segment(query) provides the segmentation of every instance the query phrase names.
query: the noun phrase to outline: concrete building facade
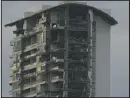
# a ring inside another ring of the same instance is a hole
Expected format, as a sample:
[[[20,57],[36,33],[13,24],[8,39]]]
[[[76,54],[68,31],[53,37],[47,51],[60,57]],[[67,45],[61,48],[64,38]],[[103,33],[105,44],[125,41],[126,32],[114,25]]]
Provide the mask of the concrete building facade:
[[[111,25],[117,24],[117,21],[112,17],[106,13],[94,7],[84,4],[80,4],[71,2],[73,3],[64,3],[57,6],[45,8],[38,12],[34,13],[31,12],[25,13],[25,17],[21,19],[5,25],[6,26],[16,26],[16,30],[12,32],[17,36],[11,41],[10,45],[13,46],[12,63],[11,68],[12,66],[12,71],[10,76],[12,77],[12,81],[10,81],[10,85],[12,85],[12,96],[21,97],[110,97],[110,29]]]

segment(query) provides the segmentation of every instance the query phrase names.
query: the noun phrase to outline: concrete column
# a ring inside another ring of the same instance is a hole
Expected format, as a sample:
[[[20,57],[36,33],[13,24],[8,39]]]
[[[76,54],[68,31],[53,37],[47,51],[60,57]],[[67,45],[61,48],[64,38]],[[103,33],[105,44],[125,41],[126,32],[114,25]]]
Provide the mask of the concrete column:
[[[65,27],[66,25],[65,32],[65,46],[64,59],[65,60],[64,65],[64,70],[65,68],[64,75],[64,79],[63,86],[64,90],[63,93],[63,97],[68,97],[68,33],[69,33],[68,29],[69,19],[68,21],[69,15],[69,7],[68,5],[65,9]]]

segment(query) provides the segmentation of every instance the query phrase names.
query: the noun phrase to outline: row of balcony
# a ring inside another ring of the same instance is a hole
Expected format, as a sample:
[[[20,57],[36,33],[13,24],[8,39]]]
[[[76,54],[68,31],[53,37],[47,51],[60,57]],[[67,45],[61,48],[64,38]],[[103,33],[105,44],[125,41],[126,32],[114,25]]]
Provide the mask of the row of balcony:
[[[37,26],[30,29],[27,29],[27,30],[21,29],[19,30],[20,29],[13,31],[16,32],[21,32],[21,31],[22,30],[22,32],[23,32],[25,32],[21,34],[25,34],[23,35],[17,36],[17,37],[13,39],[15,40],[10,41],[10,46],[14,46],[14,41],[22,38],[31,36],[39,32],[43,31],[43,28],[40,26],[41,27]]]
[[[43,52],[45,52],[45,50],[44,48],[46,44],[44,43],[37,43],[30,45],[25,48],[24,51],[25,52],[32,50],[32,49],[43,48],[42,50],[44,50]]]
[[[35,63],[24,66],[24,71],[33,69],[37,67],[38,66],[44,66],[45,67],[48,62],[44,62],[40,63],[37,63],[39,64]],[[55,68],[51,68],[50,71],[55,71],[53,70],[61,71],[63,70],[58,67],[53,67]],[[57,60],[53,60],[53,62],[57,63],[60,62],[64,62],[64,59],[55,59]],[[21,68],[17,67],[17,68],[15,66],[15,69],[18,69],[19,70]],[[45,70],[43,70],[39,73],[41,73],[45,72]],[[13,73],[12,72],[9,74],[10,76],[11,77]],[[14,67],[13,68],[12,70],[14,70]]]
[[[64,59],[58,59],[54,57],[50,60],[51,61],[35,64],[37,63],[32,63],[34,64],[24,66],[24,71],[33,69],[37,67],[38,66],[44,66],[45,68],[46,64],[50,63],[48,62],[59,63],[63,63],[64,61]],[[77,63],[75,62],[80,63],[85,63],[88,61],[83,59],[79,60],[68,59],[68,62],[71,63]],[[47,71],[62,71],[60,72],[65,71],[58,66],[55,67],[51,68]],[[46,70],[42,70],[40,73],[46,72]],[[11,73],[10,75],[11,77],[13,73]],[[30,75],[29,76],[27,75],[25,76],[29,77]],[[18,69],[20,68],[16,68],[14,69]],[[76,69],[75,68],[75,70],[76,70]],[[78,68],[78,70],[79,70],[79,69]]]
[[[87,31],[88,27],[88,22],[84,21],[81,21],[80,19],[80,21],[76,19],[69,19],[69,25],[68,26],[70,30],[80,30]],[[64,29],[65,27],[65,25],[63,26],[58,25],[60,24],[55,23],[52,27],[52,29]],[[65,22],[64,20],[63,22]]]
[[[35,27],[28,29],[26,29],[23,37],[28,37],[33,35],[39,32],[42,32],[43,30],[42,26],[38,26],[36,25]]]
[[[43,84],[48,84],[46,83],[48,82],[44,81],[42,82],[31,84],[26,85],[23,89],[24,90],[32,88],[34,88],[38,85]],[[53,78],[51,82],[54,83],[58,81],[62,81],[63,83],[63,80],[64,82],[63,77],[57,76]],[[80,83],[85,83],[86,85],[87,81],[86,80],[82,81],[73,81],[72,79],[71,84],[72,82],[77,83],[75,82]],[[61,91],[63,89],[61,88],[56,88],[50,92],[54,92],[55,89],[55,93],[57,91]],[[31,96],[29,95],[33,92],[34,93],[36,93],[36,91],[32,91],[32,92],[24,94],[24,96]],[[68,89],[68,91],[79,91],[81,90],[73,89]],[[14,90],[13,91],[13,92],[17,90],[17,91],[21,89],[16,89]],[[48,90],[42,90],[42,92],[46,91],[45,92]],[[69,80],[69,82],[70,82],[70,81]]]
[[[88,45],[87,41],[82,41],[69,39],[69,44],[73,44],[82,45]]]
[[[87,22],[83,21],[79,21],[76,19],[69,19],[69,24],[70,22],[69,27],[69,28],[73,30],[73,29],[80,30],[87,30]],[[38,26],[34,27],[30,29],[26,30],[22,29],[15,30],[14,32],[26,32],[21,34],[24,34],[23,38],[24,37],[30,36],[37,33],[37,32],[44,31],[42,30],[46,28],[41,28],[44,26]],[[39,21],[43,23],[47,20],[45,18],[45,20],[44,20]],[[10,45],[13,46],[13,41],[12,42],[11,40]],[[39,25],[39,24],[38,23],[38,25]],[[59,27],[60,27],[60,26],[59,25]],[[57,28],[58,28],[58,27],[57,26]],[[63,27],[63,29],[64,29],[64,28]]]
[[[24,84],[24,86],[23,90],[24,90],[35,87],[38,85],[44,84],[44,85],[48,84],[48,82],[44,80],[42,81],[34,81],[30,83],[26,84]],[[59,76],[54,76],[56,77],[52,77],[51,82],[51,83],[60,82],[60,81],[63,82],[63,77]],[[10,85],[11,84],[18,82],[18,80],[12,80],[14,81],[10,81]],[[13,91],[19,90],[21,89],[13,89]]]
[[[46,47],[45,46],[45,44],[41,43],[43,44],[37,43],[32,45],[27,46],[25,50],[23,51],[25,52],[29,51],[33,49],[37,49],[37,47],[42,48]],[[33,56],[37,56],[36,55],[43,52],[46,52],[45,49],[39,49],[42,51],[39,51],[39,53],[35,53],[30,55],[26,57],[25,58],[25,59],[29,58]],[[72,42],[70,39],[69,43],[74,44],[88,44],[86,42],[76,41],[72,40]],[[61,52],[65,50],[65,48],[58,48],[60,49],[51,50],[51,52],[60,52],[61,50]],[[81,49],[80,53],[81,52],[87,52],[87,49]],[[10,58],[13,58],[13,55],[11,55]],[[74,50],[69,50],[72,51]]]
[[[70,44],[75,45],[88,45],[87,41],[78,41],[69,39],[68,44],[69,44],[72,45]],[[62,40],[63,41],[59,40],[54,41],[50,42],[53,44],[58,44],[64,41]],[[63,42],[62,44],[64,44]],[[63,49],[62,48],[62,50],[63,50]]]
[[[41,72],[31,72],[27,74],[23,74],[23,76],[29,78],[30,77],[37,76],[39,74],[46,73],[47,71],[47,69],[45,68],[41,70],[39,71]],[[61,66],[56,66],[49,68],[48,72],[49,71],[52,72],[53,71],[64,72],[64,69],[62,67],[64,66],[59,67]],[[76,67],[72,68],[71,67],[67,70],[74,71],[84,71],[88,70],[84,67],[80,67],[82,68],[78,67],[80,68]],[[30,70],[35,68],[38,66],[36,64],[27,66],[26,65],[26,69],[23,70],[25,71]],[[40,63],[44,66],[45,66],[45,63]],[[12,75],[14,73],[11,73],[11,77]],[[31,66],[31,68],[29,67]],[[27,69],[27,67],[28,67],[28,68]]]
[[[41,71],[37,73],[35,72],[27,74],[22,75],[25,77],[31,77],[35,76],[39,74],[46,73],[47,72],[46,69],[42,69]],[[56,67],[50,68],[49,71],[54,71],[63,72],[65,70],[57,66]]]
[[[35,56],[40,55],[44,53],[45,55],[46,52],[44,48],[45,44],[44,43],[40,44],[36,43],[38,44],[34,44],[27,47],[24,51],[25,52],[27,52],[31,50],[39,48],[38,49],[38,51],[32,54],[25,56],[24,55],[24,59],[28,59]],[[15,56],[16,54],[11,54],[10,57],[12,59],[12,64],[11,64],[12,66],[13,62],[16,62],[16,60],[19,61],[21,60],[20,55],[20,53],[19,56]],[[17,54],[17,55],[18,55],[18,54]]]
[[[82,48],[80,49],[70,49],[67,51],[71,52],[84,53],[88,52],[88,49]],[[65,48],[60,48],[56,49],[50,50],[51,53],[64,52],[65,50]]]
[[[24,95],[24,97],[62,97],[62,95],[61,94],[55,94],[55,95],[51,94],[51,92],[56,92],[56,90],[54,91],[45,90],[43,91],[43,90],[40,92],[37,93],[37,91],[30,92],[22,95]],[[59,88],[57,91],[61,91],[61,88]],[[50,93],[50,94],[49,93]],[[49,94],[49,95],[48,94]],[[50,95],[50,96],[49,96]]]
[[[64,69],[62,68],[63,66],[62,67],[58,66],[54,66],[56,67],[49,68],[49,70],[48,71],[52,72],[53,71],[64,72]],[[36,73],[37,72],[26,74],[25,73],[24,77],[30,77],[34,75],[37,75],[38,74],[47,72],[47,70],[46,69],[42,69],[40,72]],[[79,68],[77,67],[73,67],[75,68],[70,68],[67,70],[76,71],[86,71],[87,69],[83,67]],[[37,66],[33,67],[36,68],[36,67]],[[25,70],[24,69],[24,71],[25,71]]]
[[[25,97],[35,97],[36,95],[37,97],[49,97],[48,95],[50,93],[50,97],[62,97],[63,95],[62,94],[55,94],[55,95],[50,92],[54,92],[54,91],[49,91],[48,94],[47,93],[43,93],[44,91],[38,93],[35,90],[34,92],[30,92],[30,93],[24,94]],[[68,89],[68,92],[75,92],[76,93],[77,92],[77,93],[80,92],[80,93],[83,92],[83,89],[80,90],[77,90],[77,89]],[[59,90],[58,91],[63,91],[61,90],[62,88],[59,88]],[[46,91],[47,92],[47,91]],[[56,92],[56,91],[55,91]]]

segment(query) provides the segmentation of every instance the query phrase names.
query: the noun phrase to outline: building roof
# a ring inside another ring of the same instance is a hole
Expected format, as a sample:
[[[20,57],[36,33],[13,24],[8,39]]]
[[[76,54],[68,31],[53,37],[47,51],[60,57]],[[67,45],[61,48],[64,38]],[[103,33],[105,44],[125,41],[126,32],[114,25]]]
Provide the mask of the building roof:
[[[7,24],[6,23],[5,27],[8,26],[12,26],[21,21],[23,21],[29,18],[37,15],[45,12],[50,11],[56,8],[61,7],[68,5],[76,5],[85,7],[91,9],[96,13],[97,13],[103,18],[107,19],[110,24],[113,25],[118,24],[118,22],[112,17],[108,14],[99,9],[95,8],[95,7],[84,4],[72,3],[64,3],[66,4],[62,4],[55,6],[52,7],[44,10],[44,9],[33,14],[27,17],[25,17],[23,18]]]

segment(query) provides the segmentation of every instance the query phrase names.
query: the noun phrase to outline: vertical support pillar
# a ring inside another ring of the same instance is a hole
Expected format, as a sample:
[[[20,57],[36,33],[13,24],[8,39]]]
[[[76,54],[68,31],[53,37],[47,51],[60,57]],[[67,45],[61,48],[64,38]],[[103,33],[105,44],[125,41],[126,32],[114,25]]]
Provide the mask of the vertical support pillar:
[[[91,86],[90,91],[90,95],[88,96],[92,97],[96,96],[94,95],[95,93],[95,70],[96,72],[95,67],[95,60],[96,58],[95,53],[96,55],[95,51],[96,53],[95,47],[96,43],[95,45],[96,37],[95,28],[96,30],[95,25],[97,24],[94,24],[93,15],[93,14],[92,10],[89,10],[90,18],[90,63],[91,69],[90,67],[91,71],[91,78],[92,76],[90,84]]]
[[[24,44],[22,37],[21,39],[21,49],[20,60],[21,58],[20,63],[20,67],[19,72],[20,70],[20,76],[19,74],[20,78],[20,97],[23,97],[23,70],[24,72],[23,63],[23,55],[22,57],[23,53],[23,48],[24,50],[23,45],[24,47],[23,42]]]
[[[92,93],[91,97],[95,97],[95,88],[96,74],[96,23],[97,22],[93,21],[92,26],[92,59],[93,57],[92,62]]]
[[[90,97],[91,95],[91,91],[92,91],[91,87],[92,83],[92,77],[91,79],[92,73],[92,24],[93,18],[93,14],[90,9],[89,11],[88,9],[88,67],[87,65],[88,71],[88,75],[89,83],[87,85],[87,97]]]
[[[51,31],[50,28],[51,30],[50,25],[46,25],[46,47],[47,51],[45,52],[49,53],[50,49],[50,47],[51,35],[51,33],[50,35]],[[49,75],[48,70],[49,66],[48,68],[49,65],[47,65],[45,70],[47,71],[46,75],[47,73],[48,86],[48,90],[47,97],[50,97],[50,73]],[[49,60],[50,58],[50,53],[49,55]]]
[[[68,97],[68,32],[69,32],[68,28],[69,20],[68,21],[69,17],[69,7],[68,5],[65,9],[65,28],[66,26],[65,31],[65,46],[64,59],[65,63],[64,61],[64,79],[63,86],[64,90],[63,93],[63,97]]]

